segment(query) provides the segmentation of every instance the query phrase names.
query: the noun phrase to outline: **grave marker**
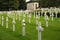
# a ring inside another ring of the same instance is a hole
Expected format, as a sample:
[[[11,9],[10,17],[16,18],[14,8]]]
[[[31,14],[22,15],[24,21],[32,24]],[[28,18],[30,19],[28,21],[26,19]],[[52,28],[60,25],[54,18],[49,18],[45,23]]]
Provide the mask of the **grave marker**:
[[[22,36],[25,36],[25,19],[23,19],[22,22]]]
[[[8,28],[8,17],[6,17],[6,28]]]
[[[16,24],[14,17],[12,23],[13,29],[13,33],[15,30],[15,22]]]
[[[40,18],[40,11],[38,11],[38,15]]]
[[[46,15],[46,11],[44,15],[45,17]]]
[[[35,17],[35,10],[34,12],[34,19]]]
[[[52,14],[50,11],[50,16],[51,18]]]
[[[52,15],[52,22],[53,20],[54,14],[52,13],[51,17]]]
[[[38,22],[38,27],[37,25],[36,30],[38,30],[38,40],[41,40],[41,32],[44,30],[41,26],[41,22]]]
[[[2,15],[2,26],[4,26],[4,17]]]
[[[31,15],[30,13],[28,17],[29,18],[29,22],[30,24]]]
[[[57,19],[57,16],[58,12],[55,12],[56,16]]]
[[[23,14],[23,18],[27,17],[26,16],[24,12]]]
[[[47,28],[48,26],[48,21],[49,19],[47,14],[45,17],[46,25]]]
[[[17,19],[17,13],[16,15],[16,21]]]
[[[36,16],[36,24],[38,24],[38,23],[39,18],[37,14]]]
[[[20,22],[20,17],[21,15],[19,13],[19,20]]]

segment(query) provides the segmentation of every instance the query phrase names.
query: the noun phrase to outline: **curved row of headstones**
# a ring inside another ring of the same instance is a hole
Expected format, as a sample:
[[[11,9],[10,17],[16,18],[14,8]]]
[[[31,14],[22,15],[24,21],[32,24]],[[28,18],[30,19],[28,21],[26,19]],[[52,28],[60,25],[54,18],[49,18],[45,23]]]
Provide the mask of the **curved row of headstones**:
[[[40,14],[36,15],[35,18],[36,18],[36,24],[37,24],[37,27],[36,28],[38,30],[38,40],[41,40],[41,31],[45,30],[41,27],[41,22],[38,21],[39,20],[39,16]],[[22,20],[22,36],[25,36],[25,26],[26,24],[25,24],[25,17],[26,15],[23,13],[22,17],[23,16],[23,20]],[[46,13],[44,15],[45,18],[44,18],[46,22],[46,27],[48,27],[48,21],[49,21],[48,15],[46,15]],[[15,23],[16,23],[14,18],[11,17],[13,20],[12,20],[13,31],[15,31]],[[32,23],[30,22],[31,19],[30,18],[31,18],[31,13],[30,14],[27,14],[28,17],[29,19],[29,23]],[[6,17],[6,28],[8,28],[8,17]],[[4,25],[4,17],[2,16],[2,27]],[[52,21],[53,21],[53,17],[54,16],[53,13],[52,14],[51,16],[52,16]],[[19,14],[16,14],[16,15],[19,15]],[[36,13],[37,14],[37,12]],[[9,16],[9,15],[7,14]],[[35,15],[35,14],[34,14]],[[13,16],[13,15],[12,15]],[[17,16],[16,16],[17,17]],[[19,16],[20,17],[20,16]],[[17,18],[16,18],[17,19]],[[20,19],[19,19],[20,20]]]
[[[41,26],[41,22],[38,22],[37,26],[38,25],[36,28],[37,31],[38,29],[38,40],[41,40],[41,31],[43,31],[43,28]],[[22,36],[25,36],[25,24],[26,26],[25,22],[25,18],[23,18],[22,23]],[[16,23],[14,18],[13,17],[12,23],[12,27],[14,29],[12,29],[14,33],[15,29],[15,23]],[[6,17],[6,28],[8,28],[8,17]],[[2,26],[4,26],[4,17],[2,15]]]

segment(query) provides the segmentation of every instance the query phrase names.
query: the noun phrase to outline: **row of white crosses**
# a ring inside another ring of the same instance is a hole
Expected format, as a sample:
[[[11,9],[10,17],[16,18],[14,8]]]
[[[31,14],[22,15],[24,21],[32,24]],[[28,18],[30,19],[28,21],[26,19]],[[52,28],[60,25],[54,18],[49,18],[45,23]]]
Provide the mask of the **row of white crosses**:
[[[38,15],[36,15],[36,22],[38,26],[37,27],[36,29],[38,30],[38,40],[41,40],[41,32],[43,31],[43,28],[41,27],[41,22],[38,22],[38,19],[39,19]],[[25,36],[25,18],[22,20],[22,36]],[[48,27],[48,21],[49,20],[48,17],[45,12],[46,27]],[[13,25],[13,31],[15,31],[15,21],[13,17],[12,25]],[[6,17],[6,28],[8,28],[8,25],[7,24],[8,24],[8,17]],[[2,22],[4,18],[3,18],[3,16],[2,16]],[[24,16],[25,17],[25,16]],[[30,17],[30,16],[29,17]],[[3,22],[2,23],[3,23]]]
[[[39,20],[39,16],[40,14],[38,16],[36,13],[36,24],[39,25],[35,28],[38,30],[38,40],[41,40],[41,32],[44,30],[41,26],[41,22],[37,21]],[[46,27],[48,27],[48,19],[49,21],[48,14],[47,16],[45,11],[44,17],[45,15]],[[37,12],[39,13],[41,12]],[[41,16],[42,16],[43,15],[41,15]]]
[[[25,14],[25,12],[23,16],[22,14],[23,18],[22,23],[22,36],[25,36],[25,16],[26,18]],[[15,25],[16,23],[14,17],[12,22],[13,32],[15,31]],[[21,16],[19,13],[19,20],[20,20],[20,16]],[[16,14],[16,18],[17,20],[17,16],[18,14]],[[21,12],[22,12],[22,11],[21,10]]]
[[[52,19],[53,22],[53,18],[54,16],[53,11],[50,10],[50,16]],[[44,16],[48,15],[47,14],[47,11],[46,9]]]
[[[52,13],[56,13],[55,14],[56,19],[57,17],[58,12],[59,14],[59,9],[57,8],[52,9],[54,8],[50,8],[49,11],[50,12],[50,16],[54,16],[54,15],[51,15]]]
[[[44,16],[45,16],[45,21],[46,21],[46,27],[48,27],[48,21],[49,21],[49,18],[48,18],[47,12],[45,12]],[[39,22],[39,16],[40,14],[38,15],[36,14],[36,24],[38,25],[38,22]],[[52,18],[53,18],[53,15],[52,15]],[[37,13],[37,12],[36,12]],[[39,12],[38,12],[39,13]]]
[[[52,6],[49,10],[49,8],[41,8],[42,12],[41,10],[41,14],[45,13],[46,11],[44,10],[48,10],[47,11],[50,15],[51,18],[52,14],[52,12],[53,14],[54,12],[57,19],[57,15],[60,11],[60,9],[58,8],[52,8]]]
[[[43,30],[42,26],[41,28],[41,24],[42,23],[38,22],[38,25],[36,29],[38,30],[38,40],[41,40],[41,33]],[[25,24],[26,26],[25,22],[25,18],[23,18],[22,23],[22,36],[25,36]],[[16,24],[14,17],[12,23],[13,29],[13,33],[15,30],[15,22]],[[6,28],[8,28],[8,17],[6,17]],[[2,17],[3,19],[3,16]]]
[[[45,15],[44,13],[46,23],[46,27],[48,27],[48,23],[49,19],[47,14],[47,10],[45,10]]]
[[[14,17],[12,23],[13,31],[15,31],[15,22]],[[8,17],[6,17],[6,28],[8,28]],[[2,26],[4,26],[4,17],[2,15]]]
[[[45,16],[46,26],[47,27],[48,27],[48,23],[49,19],[47,13],[47,11],[45,11],[44,18]]]
[[[19,20],[20,22],[20,17],[24,15],[21,14],[23,14],[23,10],[22,10],[18,12]],[[25,12],[24,13],[25,15]]]
[[[31,11],[27,11],[27,10],[23,13],[23,17],[24,19],[27,15],[28,19],[28,22],[31,23],[31,19],[30,21],[31,17]]]
[[[25,18],[23,18],[22,23],[22,36],[25,36]],[[15,30],[15,25],[16,23],[14,17],[12,23],[13,33]],[[6,28],[8,28],[8,17],[6,17]],[[4,26],[4,17],[2,15],[2,26]]]
[[[44,12],[44,8],[41,8],[42,11],[41,10],[41,14],[42,16],[43,12],[45,13],[47,12]],[[35,18],[35,13],[37,14],[38,13],[40,16],[40,12],[36,11],[36,12],[34,12],[34,16]],[[52,12],[50,10],[50,16],[53,18]],[[20,16],[19,19],[20,21]],[[17,14],[15,15],[17,16]],[[15,18],[17,19],[17,17]],[[57,13],[56,12],[56,14],[57,14]],[[19,15],[19,14],[18,13],[18,15]],[[57,18],[57,15],[56,16]]]
[[[37,26],[38,34],[38,40],[41,40],[41,31],[43,31],[43,28],[41,27],[41,23],[39,22],[38,21],[39,18],[37,14],[36,16],[36,20],[38,27]],[[25,36],[25,24],[26,26],[25,21],[25,14],[24,17],[22,21],[22,36]],[[31,14],[29,14],[28,18],[29,16],[29,24],[30,22]]]
[[[41,26],[41,22],[38,22],[37,20],[38,25],[36,29],[38,30],[38,40],[41,40],[41,33],[43,30],[43,28]],[[25,36],[25,19],[23,19],[22,22],[22,36]],[[13,27],[13,31],[15,31],[15,20],[13,18],[13,23],[12,21]],[[7,24],[6,22],[7,25],[8,23],[8,16],[6,19]],[[36,16],[36,17],[38,21],[38,16]],[[47,19],[49,17],[46,16]],[[47,21],[48,19],[45,20]],[[3,20],[3,17],[2,18]]]
[[[32,12],[34,12],[34,19],[36,16],[38,12],[38,14],[39,18],[40,16],[40,11],[38,10],[39,11],[36,10]]]
[[[43,28],[41,26],[41,22],[38,22],[39,17],[36,15],[36,22],[38,26],[36,29],[38,30],[38,40],[41,40],[41,31],[43,31]],[[22,22],[22,35],[25,36],[25,19],[23,19]],[[49,18],[48,17],[45,12],[45,17],[46,23],[46,27],[48,27],[48,22]],[[12,23],[13,27],[13,31],[15,31],[15,22],[14,18]],[[8,16],[6,19],[6,24],[8,24]],[[5,21],[4,20],[3,15],[2,17],[2,21]],[[8,25],[6,25],[6,28],[8,28]],[[53,15],[53,13],[51,14]],[[53,20],[53,16],[52,17]],[[3,22],[2,23],[3,26]],[[24,15],[24,17],[25,17],[25,16]]]

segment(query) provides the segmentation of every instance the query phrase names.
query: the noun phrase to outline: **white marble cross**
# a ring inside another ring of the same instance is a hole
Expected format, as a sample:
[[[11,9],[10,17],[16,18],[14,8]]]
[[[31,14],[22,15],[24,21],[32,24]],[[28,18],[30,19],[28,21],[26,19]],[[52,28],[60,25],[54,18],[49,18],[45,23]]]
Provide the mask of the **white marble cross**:
[[[40,11],[38,11],[38,14],[40,18]]]
[[[58,12],[55,12],[56,16],[57,19],[57,16]]]
[[[1,20],[1,14],[0,16],[0,20]],[[0,23],[1,23],[2,22],[0,22]]]
[[[31,15],[30,13],[28,17],[29,19],[29,24],[31,22],[30,19],[31,19]]]
[[[27,10],[25,11],[26,17],[28,17],[29,11],[30,10]]]
[[[25,36],[25,19],[23,19],[22,22],[22,36]]]
[[[25,12],[23,15],[24,19],[26,16]]]
[[[49,19],[47,14],[45,17],[46,25],[47,28],[48,26],[48,21]]]
[[[45,17],[46,15],[46,11],[44,15]]]
[[[19,20],[20,22],[20,17],[21,15],[19,13]]]
[[[39,18],[37,14],[36,16],[36,24],[38,24],[38,23]]]
[[[38,12],[38,11],[34,12],[36,13],[36,17]]]
[[[4,26],[4,17],[2,15],[2,26]]]
[[[43,16],[43,12],[41,12],[41,16]]]
[[[17,19],[17,13],[16,15],[16,21]]]
[[[12,23],[13,29],[13,33],[15,30],[15,22],[16,24],[14,17]]]
[[[34,19],[35,17],[35,10],[34,12]]]
[[[54,9],[56,17],[55,15],[56,19],[57,17],[58,12],[59,12],[57,8]]]
[[[54,14],[52,13],[51,17],[52,15],[52,22],[53,20]]]
[[[50,16],[51,18],[52,14],[50,11]]]
[[[38,40],[41,40],[41,32],[44,30],[41,26],[41,22],[38,22],[38,27],[37,25],[36,30],[38,30]]]
[[[8,28],[8,17],[6,17],[6,28]]]
[[[41,16],[43,16],[44,9],[42,7],[41,10]]]
[[[50,18],[52,16],[52,12],[50,8],[49,10]]]

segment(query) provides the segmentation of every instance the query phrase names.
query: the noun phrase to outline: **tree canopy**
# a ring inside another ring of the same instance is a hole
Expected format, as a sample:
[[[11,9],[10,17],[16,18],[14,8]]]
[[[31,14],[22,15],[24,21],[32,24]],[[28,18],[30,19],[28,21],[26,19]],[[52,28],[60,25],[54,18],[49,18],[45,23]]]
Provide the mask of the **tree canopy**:
[[[0,0],[0,10],[21,10],[21,9],[25,10],[26,8],[26,2],[25,1],[27,0]],[[40,5],[40,7],[60,7],[60,0],[30,0],[33,1],[38,1]]]

